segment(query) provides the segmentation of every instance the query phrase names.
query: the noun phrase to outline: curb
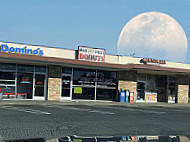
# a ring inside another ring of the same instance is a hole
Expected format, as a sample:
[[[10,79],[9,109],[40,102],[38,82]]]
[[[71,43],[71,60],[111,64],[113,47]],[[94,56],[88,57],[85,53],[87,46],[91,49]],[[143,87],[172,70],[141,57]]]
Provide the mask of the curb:
[[[171,103],[173,104],[167,103],[159,103],[161,102],[155,103],[123,103],[117,102],[95,101],[78,101],[52,101],[34,100],[2,100],[4,101],[0,101],[0,106],[5,105],[43,105],[41,106],[46,105],[81,105],[86,106],[84,105],[93,106],[97,105],[102,106],[115,106],[132,107],[190,107],[190,104],[179,104]]]

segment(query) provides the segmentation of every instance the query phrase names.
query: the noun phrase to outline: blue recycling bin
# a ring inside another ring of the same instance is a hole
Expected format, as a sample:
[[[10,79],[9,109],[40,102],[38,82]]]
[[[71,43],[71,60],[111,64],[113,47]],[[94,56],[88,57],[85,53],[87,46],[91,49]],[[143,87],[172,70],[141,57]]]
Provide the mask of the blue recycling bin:
[[[125,93],[124,89],[121,89],[120,94],[120,101],[121,103],[125,103]]]

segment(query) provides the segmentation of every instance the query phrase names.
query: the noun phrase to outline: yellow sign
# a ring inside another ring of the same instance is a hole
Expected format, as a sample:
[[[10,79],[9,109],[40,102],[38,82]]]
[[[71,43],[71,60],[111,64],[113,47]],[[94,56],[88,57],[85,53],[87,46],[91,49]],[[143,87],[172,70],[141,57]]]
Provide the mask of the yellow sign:
[[[157,94],[146,93],[146,101],[149,102],[157,102]]]
[[[82,140],[80,139],[73,139],[73,142],[82,142]]]
[[[82,94],[82,87],[74,87],[74,93],[77,94]]]

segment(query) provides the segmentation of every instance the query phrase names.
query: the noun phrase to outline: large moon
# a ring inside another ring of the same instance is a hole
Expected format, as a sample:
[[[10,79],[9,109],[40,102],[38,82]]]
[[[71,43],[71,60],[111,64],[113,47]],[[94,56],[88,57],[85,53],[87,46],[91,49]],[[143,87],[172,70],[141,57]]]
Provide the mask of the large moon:
[[[157,59],[166,60],[177,62],[184,62],[186,57],[188,45],[186,34],[180,25],[175,19],[168,15],[163,13],[157,12],[147,12],[139,15],[133,18],[125,25],[120,34],[117,45],[118,54],[121,55],[129,55],[135,53],[136,58],[137,57],[144,57]]]

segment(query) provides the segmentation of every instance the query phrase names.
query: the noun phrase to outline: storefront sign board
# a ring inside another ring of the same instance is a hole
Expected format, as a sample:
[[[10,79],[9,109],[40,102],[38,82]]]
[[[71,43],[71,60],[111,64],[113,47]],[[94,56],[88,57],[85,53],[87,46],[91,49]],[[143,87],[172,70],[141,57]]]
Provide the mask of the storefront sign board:
[[[149,58],[144,58],[140,60],[141,63],[148,64],[156,64],[157,65],[162,64],[166,64],[166,61],[164,60],[160,60]]]
[[[86,47],[82,46],[79,46],[78,49],[78,60],[90,61],[95,62],[104,62],[105,60],[105,49],[93,48]]]
[[[35,49],[31,49],[26,46],[22,47],[13,47],[9,46],[6,44],[1,44],[1,52],[16,53],[20,54],[35,55],[43,56],[44,54],[43,50],[42,50],[39,48]]]

